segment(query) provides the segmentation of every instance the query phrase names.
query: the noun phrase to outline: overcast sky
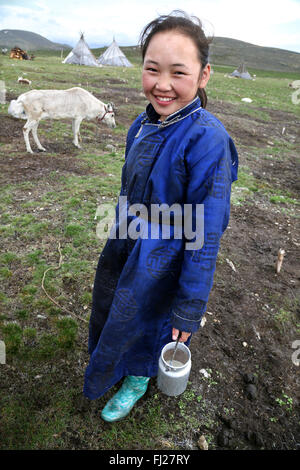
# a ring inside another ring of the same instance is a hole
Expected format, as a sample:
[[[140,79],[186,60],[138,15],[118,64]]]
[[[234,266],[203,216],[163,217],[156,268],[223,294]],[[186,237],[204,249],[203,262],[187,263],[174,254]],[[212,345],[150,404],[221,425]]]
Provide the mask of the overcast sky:
[[[141,29],[150,21],[160,14],[168,14],[174,9],[180,9],[197,16],[204,22],[207,32],[219,36],[237,39],[263,46],[275,47],[300,52],[300,0],[184,0],[151,0],[147,2],[137,0],[0,0],[0,29],[20,29],[35,32],[55,42],[62,42],[74,46],[78,40],[80,32],[84,32],[86,40],[90,47],[99,47],[110,44],[114,35],[119,45],[136,45]]]

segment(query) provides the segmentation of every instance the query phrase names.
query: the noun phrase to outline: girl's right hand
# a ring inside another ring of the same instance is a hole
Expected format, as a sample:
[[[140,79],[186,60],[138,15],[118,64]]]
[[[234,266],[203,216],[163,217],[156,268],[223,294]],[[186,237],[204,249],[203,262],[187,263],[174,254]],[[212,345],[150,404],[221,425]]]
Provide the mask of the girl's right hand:
[[[179,340],[179,342],[186,342],[189,337],[192,334],[189,332],[182,332],[181,336]],[[175,328],[173,328],[172,331],[172,338],[175,342],[177,339],[179,334],[179,330]]]

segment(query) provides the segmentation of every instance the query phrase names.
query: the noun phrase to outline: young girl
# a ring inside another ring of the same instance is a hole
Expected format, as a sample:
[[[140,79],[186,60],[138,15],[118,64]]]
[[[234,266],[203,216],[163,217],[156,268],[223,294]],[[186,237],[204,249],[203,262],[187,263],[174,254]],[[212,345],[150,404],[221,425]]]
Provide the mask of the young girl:
[[[158,360],[163,346],[181,334],[180,341],[190,344],[191,334],[198,330],[211,289],[220,239],[229,221],[231,183],[237,179],[238,159],[234,143],[221,123],[205,109],[207,99],[204,89],[210,77],[210,66],[208,62],[209,44],[198,19],[188,17],[184,12],[175,12],[170,15],[157,18],[146,26],[141,36],[141,46],[143,61],[142,83],[145,95],[149,101],[147,108],[134,122],[128,132],[120,196],[127,196],[127,205],[142,204],[150,209],[152,204],[187,205],[193,208],[193,220],[195,224],[196,205],[204,204],[204,243],[199,249],[187,249],[184,236],[180,239],[174,236],[174,225],[170,224],[171,234],[168,240],[161,236],[135,239],[128,237],[109,238],[100,256],[95,279],[89,331],[89,344],[90,362],[85,372],[84,394],[92,400],[99,397],[125,376],[122,387],[107,403],[101,414],[105,421],[116,421],[125,417],[146,391],[150,377],[157,376]],[[126,219],[129,223],[137,217],[126,214]],[[146,219],[146,225],[151,227],[151,220]],[[115,225],[120,230],[120,221]],[[116,213],[121,209],[118,203]]]

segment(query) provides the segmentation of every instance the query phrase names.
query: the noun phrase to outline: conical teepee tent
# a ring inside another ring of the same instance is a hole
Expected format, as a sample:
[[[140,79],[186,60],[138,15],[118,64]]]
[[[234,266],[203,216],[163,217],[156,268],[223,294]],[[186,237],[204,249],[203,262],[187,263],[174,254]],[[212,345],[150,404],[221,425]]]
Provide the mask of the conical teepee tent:
[[[239,69],[233,70],[235,71],[231,73],[231,76],[241,78],[248,79],[252,79],[251,75],[249,73],[246,68],[245,64],[243,63],[237,68]]]
[[[100,65],[94,55],[93,55],[84,39],[84,35],[82,33],[77,44],[69,54],[62,62],[62,63],[82,65],[91,66],[100,66]]]
[[[120,66],[127,67],[131,67],[133,66],[128,60],[122,51],[121,51],[116,42],[114,38],[112,43],[106,50],[98,59],[98,62],[103,65]]]

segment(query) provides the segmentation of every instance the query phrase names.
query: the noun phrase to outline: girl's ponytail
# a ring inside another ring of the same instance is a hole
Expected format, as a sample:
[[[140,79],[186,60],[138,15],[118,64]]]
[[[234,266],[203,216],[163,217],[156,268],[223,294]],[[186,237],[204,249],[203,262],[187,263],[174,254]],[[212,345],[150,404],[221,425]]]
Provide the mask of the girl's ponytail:
[[[202,108],[206,108],[207,102],[207,96],[206,92],[204,88],[199,88],[197,94],[201,101],[201,104]]]

